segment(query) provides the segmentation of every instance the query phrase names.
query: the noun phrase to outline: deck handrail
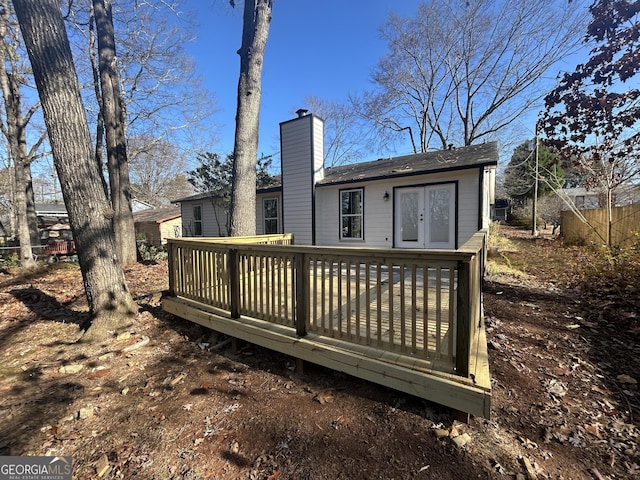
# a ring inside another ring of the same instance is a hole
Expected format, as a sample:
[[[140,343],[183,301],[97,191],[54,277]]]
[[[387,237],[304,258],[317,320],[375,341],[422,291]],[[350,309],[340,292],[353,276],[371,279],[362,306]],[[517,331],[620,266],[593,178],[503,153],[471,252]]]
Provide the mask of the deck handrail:
[[[239,318],[244,315],[291,327],[300,338],[309,334],[352,343],[423,361],[468,378],[471,347],[476,337],[481,316],[481,282],[485,259],[487,231],[482,230],[457,250],[430,250],[330,247],[293,245],[291,235],[243,237],[168,239],[170,295],[184,297],[223,311],[231,318]]]

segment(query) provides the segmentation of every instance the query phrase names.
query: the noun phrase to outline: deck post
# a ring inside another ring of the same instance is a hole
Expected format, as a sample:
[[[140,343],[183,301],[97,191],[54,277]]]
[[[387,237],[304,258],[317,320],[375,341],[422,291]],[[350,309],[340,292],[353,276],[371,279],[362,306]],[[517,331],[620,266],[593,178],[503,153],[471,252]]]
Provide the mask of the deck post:
[[[228,252],[228,256],[227,260],[228,264],[229,280],[229,291],[230,313],[230,317],[235,319],[240,317],[239,309],[240,301],[240,290],[238,266],[238,253],[237,249],[231,248]]]
[[[304,253],[295,253],[295,260],[295,319],[296,333],[298,337],[303,337],[307,335],[308,307],[308,302],[309,270],[309,264],[307,257]]]
[[[457,304],[456,333],[456,374],[462,376],[467,377],[469,373],[469,359],[471,339],[471,319],[472,307],[471,303],[475,300],[471,299],[472,293],[471,270],[469,261],[458,261]]]
[[[168,278],[169,287],[168,290],[168,296],[176,296],[175,287],[175,281],[176,273],[178,270],[176,263],[177,257],[175,250],[178,248],[177,245],[172,243],[173,242],[168,242],[167,257],[169,267]]]

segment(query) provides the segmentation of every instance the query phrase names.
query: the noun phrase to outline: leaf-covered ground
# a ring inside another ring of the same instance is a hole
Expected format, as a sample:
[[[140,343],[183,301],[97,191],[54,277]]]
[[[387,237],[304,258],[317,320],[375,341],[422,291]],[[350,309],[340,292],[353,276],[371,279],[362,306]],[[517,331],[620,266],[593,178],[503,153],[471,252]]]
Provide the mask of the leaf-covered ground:
[[[294,359],[242,342],[235,351],[227,338],[162,312],[160,294],[167,286],[166,263],[134,266],[127,271],[129,286],[141,307],[133,332],[99,346],[76,343],[87,315],[80,272],[73,264],[59,264],[26,277],[18,270],[0,272],[0,455],[72,455],[75,478],[210,479],[383,479],[550,478],[554,479],[629,478],[640,475],[640,455],[637,445],[640,422],[640,395],[635,381],[640,378],[639,306],[640,268],[637,251],[608,262],[587,247],[565,247],[558,239],[532,239],[524,232],[503,228],[499,253],[489,262],[484,301],[493,381],[492,420],[472,419],[469,424],[456,423],[447,408],[307,363],[303,374],[296,373]]]

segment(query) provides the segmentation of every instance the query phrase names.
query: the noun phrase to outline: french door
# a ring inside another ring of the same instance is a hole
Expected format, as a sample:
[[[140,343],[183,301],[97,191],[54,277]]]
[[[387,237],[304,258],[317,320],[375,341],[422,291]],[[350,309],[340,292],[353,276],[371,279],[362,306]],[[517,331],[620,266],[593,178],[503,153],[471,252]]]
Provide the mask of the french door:
[[[395,192],[395,246],[401,248],[442,248],[446,249],[455,248],[455,183],[417,187],[397,188]]]

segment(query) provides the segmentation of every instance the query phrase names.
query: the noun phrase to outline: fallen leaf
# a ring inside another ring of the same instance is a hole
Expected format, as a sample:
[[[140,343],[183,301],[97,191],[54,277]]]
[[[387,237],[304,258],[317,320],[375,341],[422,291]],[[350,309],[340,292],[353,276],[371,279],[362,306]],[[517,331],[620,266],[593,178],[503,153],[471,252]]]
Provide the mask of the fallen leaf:
[[[597,424],[585,424],[584,427],[585,431],[599,438],[600,438],[599,425]]]
[[[279,477],[281,472],[279,472],[281,471],[276,469],[272,472],[274,473],[268,477],[267,476],[267,480],[278,480]]]
[[[523,444],[524,447],[528,449],[537,449],[538,447],[537,443],[534,442],[527,438],[523,437],[519,437],[519,439]]]
[[[174,386],[184,379],[186,376],[186,374],[185,373],[181,373],[174,379],[169,383],[171,384],[169,385]]]
[[[608,395],[612,393],[608,390],[604,388],[599,387],[599,386],[594,385],[592,386],[591,387],[591,391],[593,391],[604,395]]]
[[[460,448],[464,447],[467,443],[471,441],[471,437],[468,433],[464,433],[454,438],[453,439],[453,443]]]
[[[340,415],[339,417],[332,422],[331,426],[335,429],[339,428],[337,427],[343,424],[345,420],[343,415]]]
[[[569,443],[575,447],[579,447],[578,448],[583,446],[583,442],[582,438],[579,433],[575,432],[568,438]]]
[[[560,367],[555,367],[553,370],[556,376],[569,376],[571,373],[568,369]]]
[[[632,384],[634,385],[638,383],[636,379],[626,374],[621,374],[616,377],[619,382],[621,383],[625,383]]]
[[[561,382],[554,380],[550,380],[547,386],[547,390],[550,394],[558,397],[562,397],[566,395],[568,391],[567,387]]]
[[[333,403],[334,399],[335,399],[335,395],[334,391],[330,390],[326,390],[326,391],[319,392],[314,398],[314,400],[318,401],[319,403],[323,405],[329,403]]]
[[[96,369],[96,370],[89,373],[88,376],[89,379],[94,379],[101,378],[105,376],[110,372],[110,368],[103,368],[101,369]]]

